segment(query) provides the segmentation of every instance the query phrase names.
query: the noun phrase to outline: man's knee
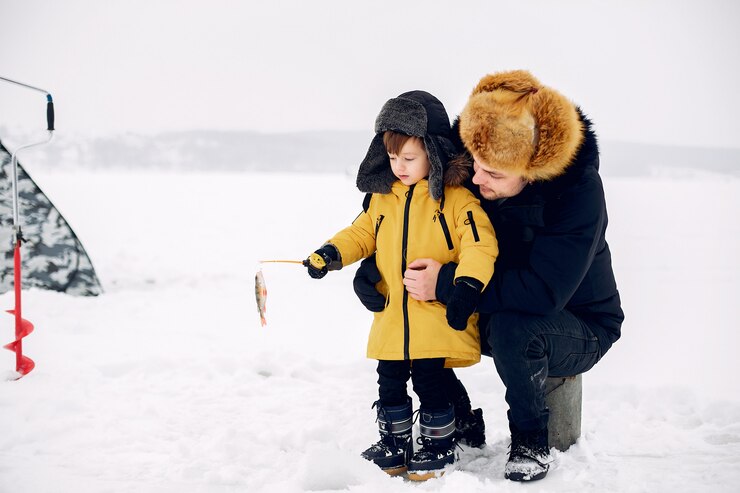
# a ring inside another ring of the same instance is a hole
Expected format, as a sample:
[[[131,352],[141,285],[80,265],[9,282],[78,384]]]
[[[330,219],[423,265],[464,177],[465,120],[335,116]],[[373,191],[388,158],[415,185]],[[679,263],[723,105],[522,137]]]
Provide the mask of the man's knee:
[[[515,312],[499,312],[491,315],[486,328],[487,340],[494,358],[522,357],[533,352],[538,353],[544,352],[544,347],[537,337],[537,332],[534,317]]]

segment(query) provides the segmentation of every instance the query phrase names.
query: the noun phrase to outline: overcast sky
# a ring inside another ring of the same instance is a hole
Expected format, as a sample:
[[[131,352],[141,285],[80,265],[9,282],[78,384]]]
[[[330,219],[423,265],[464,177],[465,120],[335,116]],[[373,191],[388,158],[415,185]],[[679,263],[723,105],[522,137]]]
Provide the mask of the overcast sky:
[[[442,99],[452,117],[461,110],[474,84],[488,72],[524,68],[577,103],[591,116],[602,139],[703,146],[740,147],[740,3],[732,0],[600,1],[569,0],[551,1],[333,1],[111,0],[0,0],[0,76],[17,79],[49,90],[55,98],[58,130],[94,135],[121,132],[151,133],[189,129],[256,130],[265,132],[332,129],[371,130],[377,112],[386,100],[410,89],[425,89]],[[0,127],[24,129],[45,128],[43,95],[0,83]]]

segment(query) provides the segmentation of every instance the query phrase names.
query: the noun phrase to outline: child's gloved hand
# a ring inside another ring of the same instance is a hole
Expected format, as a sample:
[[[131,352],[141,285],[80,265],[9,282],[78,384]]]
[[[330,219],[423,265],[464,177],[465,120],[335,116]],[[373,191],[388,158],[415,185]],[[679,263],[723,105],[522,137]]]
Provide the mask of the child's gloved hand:
[[[313,253],[305,260],[303,261],[303,265],[307,267],[309,276],[316,279],[321,279],[327,274],[328,269],[332,262],[338,260],[338,254],[336,249],[330,245],[324,245]]]
[[[381,275],[377,266],[375,253],[374,253],[362,261],[359,268],[357,269],[353,283],[354,290],[363,305],[369,310],[373,312],[380,312],[384,310],[386,303],[386,297],[380,293],[375,285],[381,280]]]
[[[454,288],[447,305],[446,316],[449,325],[456,330],[462,331],[466,329],[468,320],[475,310],[483,286],[481,282],[473,278],[467,277],[461,277],[456,279]]]

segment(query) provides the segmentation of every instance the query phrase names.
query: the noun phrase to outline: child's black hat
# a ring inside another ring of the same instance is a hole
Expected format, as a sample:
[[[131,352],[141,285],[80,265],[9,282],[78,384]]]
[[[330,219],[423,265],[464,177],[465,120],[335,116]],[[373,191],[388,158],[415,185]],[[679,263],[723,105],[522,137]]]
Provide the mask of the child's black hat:
[[[366,156],[360,165],[357,178],[357,185],[360,191],[368,193],[389,193],[396,178],[391,169],[390,162],[383,140],[384,131],[393,131],[421,138],[425,145],[430,165],[429,180],[429,193],[436,201],[442,197],[444,189],[444,172],[450,159],[455,153],[455,148],[450,139],[450,125],[447,113],[441,102],[434,96],[424,91],[417,90],[404,93],[386,102],[376,119],[375,126],[376,135],[372,141]]]

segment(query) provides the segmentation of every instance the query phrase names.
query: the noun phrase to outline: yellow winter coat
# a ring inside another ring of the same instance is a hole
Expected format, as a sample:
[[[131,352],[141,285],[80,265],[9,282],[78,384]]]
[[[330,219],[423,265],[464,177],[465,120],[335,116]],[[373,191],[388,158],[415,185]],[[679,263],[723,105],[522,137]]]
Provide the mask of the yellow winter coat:
[[[397,180],[388,194],[373,194],[367,210],[359,215],[351,225],[338,233],[327,242],[337,247],[342,265],[348,265],[377,252],[377,264],[382,278],[377,287],[386,297],[386,308],[375,314],[369,337],[367,357],[380,360],[408,360],[445,357],[447,367],[469,366],[480,361],[480,339],[477,327],[477,314],[472,316],[465,331],[456,331],[446,323],[446,306],[438,302],[421,302],[410,297],[402,282],[407,263],[420,258],[432,258],[444,264],[452,261],[460,263],[455,273],[457,278],[465,276],[474,278],[486,285],[491,278],[498,251],[498,245],[489,219],[472,193],[463,187],[445,187],[443,205],[429,195],[428,183],[425,178],[410,188]]]

